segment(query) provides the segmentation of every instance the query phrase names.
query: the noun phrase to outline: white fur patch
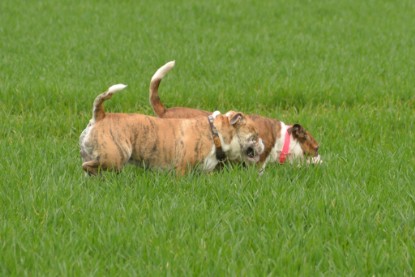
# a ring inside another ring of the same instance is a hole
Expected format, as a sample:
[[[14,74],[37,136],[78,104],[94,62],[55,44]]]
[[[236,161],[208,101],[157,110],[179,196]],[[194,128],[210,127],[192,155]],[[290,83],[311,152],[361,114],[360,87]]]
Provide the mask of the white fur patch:
[[[283,148],[285,139],[285,135],[289,126],[282,122],[280,122],[281,124],[281,136],[276,140],[275,144],[270,153],[263,167],[265,168],[265,164],[268,162],[275,162],[280,159],[279,158]],[[291,136],[290,140],[291,140],[287,158],[291,164],[294,160],[298,158],[302,158],[304,154],[303,153],[302,149],[298,141],[294,139],[292,135],[289,136]]]
[[[265,146],[261,138],[259,138],[259,142],[258,140],[259,145],[260,149],[259,147],[258,154],[261,155],[265,150]]]
[[[80,144],[81,151],[83,154],[91,157],[93,154],[93,149],[89,144],[88,146],[89,136],[94,126],[94,125],[91,121],[86,128],[83,131],[80,136],[79,144]]]
[[[203,171],[207,171],[207,172],[211,171],[215,168],[218,163],[218,161],[216,158],[215,146],[212,146],[212,149],[208,156],[204,159],[202,169]]]
[[[287,156],[289,162],[292,163],[296,160],[302,161],[301,160],[303,159],[304,155],[304,153],[299,142],[293,138],[292,134],[291,136],[291,141],[288,154],[288,158]]]
[[[152,75],[151,81],[162,79],[175,65],[175,61],[170,61],[158,69],[153,76]]]
[[[220,138],[223,151],[226,152],[227,158],[230,160],[242,160],[241,152],[241,148],[238,136],[235,135],[232,139],[230,143],[231,144],[226,144],[223,139],[222,135],[219,132],[219,138]]]
[[[222,113],[219,111],[214,111],[212,114],[212,116],[214,119],[219,115]]]

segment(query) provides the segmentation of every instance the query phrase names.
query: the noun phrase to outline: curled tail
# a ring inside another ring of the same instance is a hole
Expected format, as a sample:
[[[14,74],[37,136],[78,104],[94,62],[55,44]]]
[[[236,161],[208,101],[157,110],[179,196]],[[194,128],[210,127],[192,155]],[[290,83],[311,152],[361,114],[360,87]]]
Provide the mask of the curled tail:
[[[103,104],[104,101],[111,98],[113,94],[124,89],[128,85],[121,84],[117,84],[110,87],[109,87],[107,91],[97,96],[94,101],[93,106],[93,116],[92,118],[93,122],[96,122],[103,119],[105,116],[105,112]]]
[[[149,93],[150,104],[152,107],[154,111],[157,116],[162,117],[163,115],[166,111],[166,109],[162,103],[161,104],[160,98],[158,94],[158,88],[161,81],[166,74],[174,67],[175,63],[175,61],[170,61],[158,69],[155,73],[151,79],[150,86],[150,95]]]

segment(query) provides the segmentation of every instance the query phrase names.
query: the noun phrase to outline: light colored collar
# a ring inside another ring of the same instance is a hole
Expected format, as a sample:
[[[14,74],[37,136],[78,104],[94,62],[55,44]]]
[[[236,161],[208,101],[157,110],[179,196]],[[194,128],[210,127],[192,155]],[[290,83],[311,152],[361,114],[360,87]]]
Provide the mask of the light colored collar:
[[[279,161],[280,164],[283,164],[286,160],[287,156],[289,153],[290,144],[291,140],[291,136],[289,132],[288,131],[289,128],[291,128],[291,126],[286,126],[288,127],[285,134],[284,142],[282,150],[280,154]]]

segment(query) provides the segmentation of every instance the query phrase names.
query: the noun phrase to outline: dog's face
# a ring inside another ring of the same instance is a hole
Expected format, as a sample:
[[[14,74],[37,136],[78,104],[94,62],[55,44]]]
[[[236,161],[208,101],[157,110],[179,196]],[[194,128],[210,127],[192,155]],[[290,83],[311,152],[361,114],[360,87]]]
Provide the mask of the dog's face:
[[[264,150],[264,145],[259,137],[257,130],[256,130],[254,122],[241,113],[232,111],[231,111],[218,118],[220,125],[229,124],[231,132],[226,133],[222,134],[222,137],[225,143],[225,144],[229,144],[230,150],[228,156],[230,160],[241,158],[242,160],[250,163],[254,163],[259,160],[260,156]]]
[[[302,151],[302,155],[307,157],[309,158],[308,162],[311,163],[317,164],[322,162],[318,153],[319,145],[312,135],[307,131],[299,124],[295,124],[287,131],[292,134],[293,138],[298,142],[300,146]]]

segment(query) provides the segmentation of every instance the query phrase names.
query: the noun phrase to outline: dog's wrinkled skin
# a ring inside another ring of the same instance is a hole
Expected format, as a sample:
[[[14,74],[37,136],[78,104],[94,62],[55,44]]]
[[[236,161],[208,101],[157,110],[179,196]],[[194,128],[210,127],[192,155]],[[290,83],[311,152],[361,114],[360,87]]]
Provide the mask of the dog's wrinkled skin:
[[[310,133],[304,129],[301,125],[297,124],[290,126],[278,120],[264,117],[257,115],[245,115],[254,122],[259,135],[263,142],[265,147],[264,152],[261,154],[259,163],[262,167],[262,172],[268,162],[278,162],[284,143],[284,136],[287,130],[291,137],[291,142],[287,159],[291,163],[297,162],[302,163],[305,159],[308,163],[315,164],[320,164],[322,161],[318,153],[319,145]],[[150,93],[149,98],[155,114],[161,118],[192,118],[200,116],[207,116],[211,112],[201,110],[183,107],[165,108],[160,99],[158,92],[159,85],[164,76],[174,67],[176,62],[172,61],[167,63],[156,71],[151,80],[150,87]]]
[[[218,163],[215,153],[215,148],[212,137],[212,133],[207,116],[189,119],[163,119],[139,114],[105,113],[103,103],[107,99],[111,98],[113,94],[125,88],[125,85],[119,84],[111,87],[95,99],[93,109],[93,116],[85,130],[81,134],[80,138],[81,156],[83,161],[82,168],[90,175],[95,175],[101,170],[109,170],[120,171],[126,163],[132,163],[149,168],[174,169],[178,174],[182,175],[189,169],[199,164],[204,171],[212,171]],[[253,122],[241,113],[231,111],[224,115],[215,112],[214,125],[218,131],[223,150],[229,159],[241,159],[254,162],[258,161],[263,150],[263,144],[259,138]]]

